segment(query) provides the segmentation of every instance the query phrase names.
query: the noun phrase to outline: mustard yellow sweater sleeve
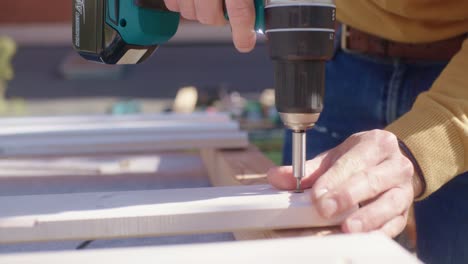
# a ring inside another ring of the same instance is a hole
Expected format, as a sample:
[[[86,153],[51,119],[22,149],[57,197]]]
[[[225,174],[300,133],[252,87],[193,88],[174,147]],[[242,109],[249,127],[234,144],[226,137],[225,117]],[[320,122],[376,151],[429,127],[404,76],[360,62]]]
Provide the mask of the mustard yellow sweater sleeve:
[[[456,176],[468,170],[468,38],[464,43],[461,51],[453,58],[433,85],[430,90],[420,95],[409,112],[390,125],[387,129],[397,135],[408,147],[421,167],[426,184],[426,188],[421,198],[427,197]]]

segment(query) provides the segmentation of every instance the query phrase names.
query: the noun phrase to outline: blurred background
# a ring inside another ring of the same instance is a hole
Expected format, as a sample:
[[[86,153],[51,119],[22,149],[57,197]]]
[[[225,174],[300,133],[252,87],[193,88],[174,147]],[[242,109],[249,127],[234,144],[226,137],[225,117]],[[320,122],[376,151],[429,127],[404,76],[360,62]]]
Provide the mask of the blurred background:
[[[14,0],[16,1],[0,1],[0,116],[26,116],[100,114],[105,113],[115,115],[172,111],[180,112],[201,111],[218,111],[227,112],[240,121],[243,128],[249,131],[251,139],[274,160],[279,163],[282,131],[279,127],[278,117],[274,107],[274,94],[271,89],[273,82],[273,70],[262,36],[254,51],[248,54],[238,53],[231,42],[230,28],[204,26],[193,22],[183,21],[176,36],[166,45],[162,46],[148,61],[140,65],[124,66],[112,66],[96,64],[84,61],[74,52],[71,42],[71,0]]]

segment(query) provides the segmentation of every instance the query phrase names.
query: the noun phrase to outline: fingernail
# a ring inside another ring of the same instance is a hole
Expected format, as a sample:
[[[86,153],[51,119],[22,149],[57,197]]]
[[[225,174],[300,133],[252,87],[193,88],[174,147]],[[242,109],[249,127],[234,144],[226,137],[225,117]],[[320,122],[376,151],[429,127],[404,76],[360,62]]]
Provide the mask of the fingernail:
[[[348,221],[348,227],[351,232],[362,232],[363,226],[362,222],[359,220],[355,219]]]
[[[328,199],[325,199],[320,203],[322,211],[325,217],[331,217],[337,210],[337,204],[335,200],[330,198],[326,198]]]
[[[321,197],[327,193],[328,193],[328,189],[324,188],[320,189],[315,192],[315,199],[317,199],[317,200],[321,198]]]

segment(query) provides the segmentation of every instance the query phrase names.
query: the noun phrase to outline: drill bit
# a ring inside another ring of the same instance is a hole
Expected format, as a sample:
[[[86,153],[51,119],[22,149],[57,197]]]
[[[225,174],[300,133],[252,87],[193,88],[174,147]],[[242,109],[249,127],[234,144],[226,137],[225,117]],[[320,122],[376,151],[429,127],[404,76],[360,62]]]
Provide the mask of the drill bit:
[[[305,169],[306,153],[305,149],[306,143],[306,135],[305,131],[302,130],[298,131],[293,131],[292,135],[293,135],[292,142],[293,174],[296,179],[296,188],[295,193],[299,193],[303,192],[301,185],[301,181],[305,174]]]

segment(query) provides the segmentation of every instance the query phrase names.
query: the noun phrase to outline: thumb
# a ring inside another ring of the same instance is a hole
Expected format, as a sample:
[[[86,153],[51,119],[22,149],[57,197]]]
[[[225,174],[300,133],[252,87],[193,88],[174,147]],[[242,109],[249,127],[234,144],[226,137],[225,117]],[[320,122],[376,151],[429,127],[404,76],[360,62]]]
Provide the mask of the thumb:
[[[304,189],[311,188],[319,176],[326,172],[331,165],[331,159],[330,150],[321,154],[315,158],[306,162],[306,169],[305,176],[302,180],[301,184]],[[296,179],[293,174],[293,166],[283,166],[270,169],[267,174],[267,178],[270,184],[276,188],[283,190],[294,190],[296,187]]]

